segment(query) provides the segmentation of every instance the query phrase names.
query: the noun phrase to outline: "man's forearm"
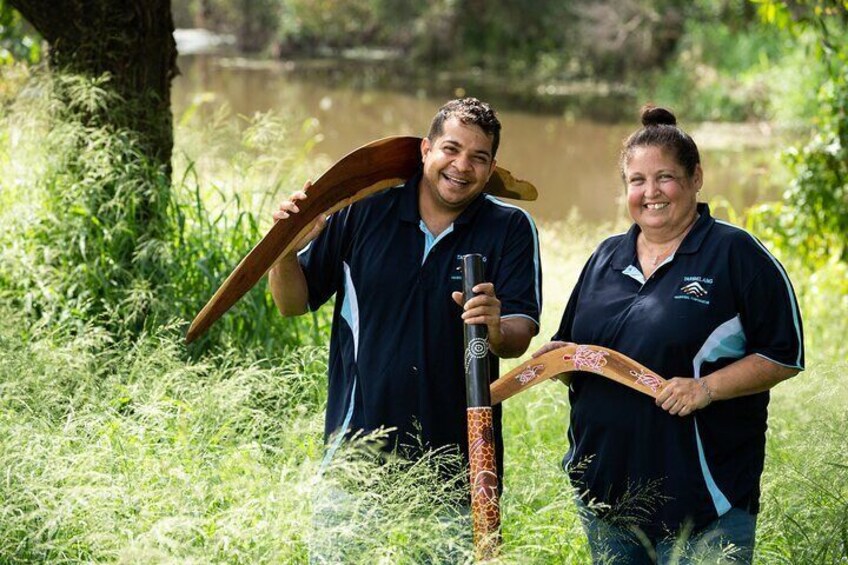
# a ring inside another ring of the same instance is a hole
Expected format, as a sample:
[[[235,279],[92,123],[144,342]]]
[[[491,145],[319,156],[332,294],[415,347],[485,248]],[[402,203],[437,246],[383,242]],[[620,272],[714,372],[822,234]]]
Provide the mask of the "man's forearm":
[[[290,254],[277,260],[268,272],[269,285],[273,299],[278,309],[283,316],[297,316],[308,312],[308,288],[304,274],[295,254]]]
[[[489,335],[489,346],[492,353],[501,358],[515,358],[520,356],[525,353],[534,334],[536,326],[531,320],[523,317],[516,317],[512,318],[501,319],[500,324],[500,335]]]

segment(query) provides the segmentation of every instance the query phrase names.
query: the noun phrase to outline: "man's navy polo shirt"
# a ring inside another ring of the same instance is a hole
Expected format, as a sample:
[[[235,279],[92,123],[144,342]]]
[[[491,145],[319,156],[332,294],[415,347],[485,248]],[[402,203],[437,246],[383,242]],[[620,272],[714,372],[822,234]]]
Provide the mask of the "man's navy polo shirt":
[[[703,377],[752,353],[782,365],[802,369],[804,358],[801,318],[792,286],[782,266],[752,234],[712,218],[705,203],[697,205],[700,217],[675,253],[646,282],[638,265],[635,242],[640,230],[635,224],[627,233],[606,239],[589,259],[572,294],[555,339],[602,346],[622,352],[665,377]],[[652,535],[660,535],[690,520],[699,528],[736,506],[758,512],[759,481],[764,461],[768,392],[713,403],[687,417],[673,416],[655,406],[653,399],[607,379],[580,374],[571,385],[570,449],[563,461],[574,483],[588,490],[587,502],[591,498],[611,504],[610,519],[618,512],[643,518],[641,526]]]
[[[328,405],[325,426],[325,441],[338,431],[370,431],[381,427],[395,428],[389,446],[401,445],[408,456],[416,456],[423,449],[458,445],[467,458],[466,409],[462,310],[452,299],[451,292],[461,290],[460,257],[470,252],[484,255],[486,280],[493,283],[502,307],[502,317],[524,316],[538,325],[541,302],[541,276],[537,231],[527,212],[482,193],[476,198],[444,232],[434,239],[424,225],[418,212],[418,174],[404,185],[371,196],[333,215],[321,235],[298,256],[308,284],[309,306],[314,311],[336,293],[330,349]],[[501,445],[500,410],[495,411],[496,444]],[[491,378],[497,378],[497,358],[490,356]],[[339,435],[327,453],[329,458],[343,436]]]

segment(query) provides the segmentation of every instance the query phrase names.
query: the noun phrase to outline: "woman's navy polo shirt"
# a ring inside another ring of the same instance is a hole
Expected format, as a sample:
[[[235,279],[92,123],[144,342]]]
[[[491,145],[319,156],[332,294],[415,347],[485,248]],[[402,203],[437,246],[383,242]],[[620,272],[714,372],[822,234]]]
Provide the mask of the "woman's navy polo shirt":
[[[308,284],[310,310],[317,308],[336,294],[330,346],[328,403],[325,426],[325,441],[338,432],[372,431],[381,427],[394,428],[388,447],[400,446],[412,458],[425,449],[458,445],[467,459],[466,407],[461,308],[450,298],[453,291],[461,290],[460,257],[470,252],[484,255],[486,280],[492,282],[502,306],[502,317],[524,316],[538,325],[541,302],[541,275],[536,227],[526,212],[481,193],[439,237],[431,236],[418,213],[418,175],[400,187],[378,193],[333,215],[321,235],[298,256]],[[495,410],[496,444],[501,446],[500,409]],[[497,377],[498,359],[491,356],[492,380]],[[342,437],[340,433],[326,455],[330,458]]]
[[[666,378],[681,377],[700,378],[753,353],[782,365],[802,369],[804,358],[801,318],[792,286],[782,266],[757,239],[742,229],[713,219],[706,204],[697,205],[700,217],[673,256],[665,261],[646,282],[638,266],[635,242],[640,230],[635,224],[627,233],[606,239],[589,259],[570,298],[555,339],[604,346],[626,354]],[[585,497],[610,504],[609,519],[634,519],[651,535],[662,535],[690,521],[696,528],[705,525],[735,506],[758,512],[760,477],[763,469],[769,392],[715,402],[687,417],[673,416],[655,406],[653,399],[609,380],[582,374],[574,379],[571,388],[570,448],[563,462],[574,484],[585,490]]]

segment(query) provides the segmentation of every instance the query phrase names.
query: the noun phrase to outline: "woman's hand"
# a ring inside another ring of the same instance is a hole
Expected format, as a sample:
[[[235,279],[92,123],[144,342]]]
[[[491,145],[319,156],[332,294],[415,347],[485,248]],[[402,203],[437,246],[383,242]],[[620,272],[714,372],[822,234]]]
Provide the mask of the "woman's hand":
[[[532,358],[536,358],[550,351],[569,345],[573,345],[571,342],[559,341],[554,340],[547,343],[540,348],[531,355]],[[568,373],[563,373],[556,376],[555,378],[565,385],[570,387],[571,379],[571,375]]]
[[[694,412],[707,406],[712,400],[710,390],[706,382],[701,379],[675,377],[668,381],[656,399],[656,405],[673,415],[687,416]]]

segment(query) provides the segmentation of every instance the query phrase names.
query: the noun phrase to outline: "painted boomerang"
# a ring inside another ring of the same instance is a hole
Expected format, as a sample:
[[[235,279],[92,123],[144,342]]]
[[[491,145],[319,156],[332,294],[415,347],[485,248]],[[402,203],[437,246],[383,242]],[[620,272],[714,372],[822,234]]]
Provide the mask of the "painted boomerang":
[[[598,346],[569,344],[529,360],[490,384],[491,404],[495,405],[539,383],[562,374],[567,374],[578,371],[590,372],[612,380],[655,398],[661,392],[667,381],[652,371],[630,358],[613,350]]]
[[[186,334],[186,342],[191,343],[205,331],[262,278],[279,256],[291,252],[294,246],[307,232],[312,222],[321,214],[330,214],[379,191],[402,184],[416,173],[421,164],[420,137],[394,136],[371,142],[353,151],[334,164],[306,190],[309,198],[298,203],[301,212],[276,222],[265,236],[241,261],[195,318]],[[498,167],[483,190],[495,196],[528,201],[536,200],[537,195],[535,187],[527,181],[515,179],[509,171]]]

